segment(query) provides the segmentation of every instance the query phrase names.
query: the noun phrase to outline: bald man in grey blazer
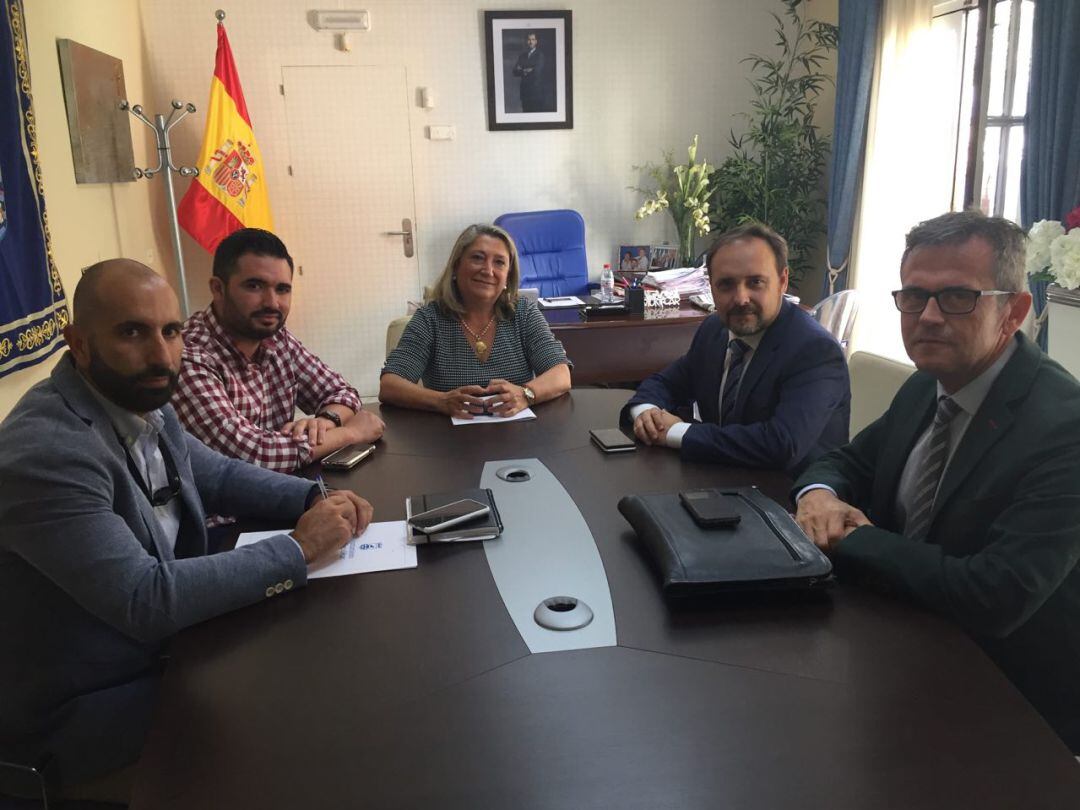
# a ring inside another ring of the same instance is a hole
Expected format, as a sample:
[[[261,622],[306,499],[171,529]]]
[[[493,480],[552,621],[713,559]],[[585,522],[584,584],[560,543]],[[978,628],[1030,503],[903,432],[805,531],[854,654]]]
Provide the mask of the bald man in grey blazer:
[[[182,430],[168,401],[177,380],[182,348],[180,313],[175,295],[161,277],[137,262],[113,260],[90,267],[80,282],[73,298],[74,322],[64,332],[70,351],[61,357],[50,378],[28,391],[0,426],[0,685],[0,758],[42,767],[65,796],[123,800],[116,790],[80,792],[80,788],[137,760],[152,712],[167,639],[184,627],[306,585],[306,564],[341,547],[371,521],[372,507],[353,493],[335,493],[323,500],[310,481],[289,477],[216,454]],[[206,512],[260,516],[297,529],[240,549],[207,556]]]

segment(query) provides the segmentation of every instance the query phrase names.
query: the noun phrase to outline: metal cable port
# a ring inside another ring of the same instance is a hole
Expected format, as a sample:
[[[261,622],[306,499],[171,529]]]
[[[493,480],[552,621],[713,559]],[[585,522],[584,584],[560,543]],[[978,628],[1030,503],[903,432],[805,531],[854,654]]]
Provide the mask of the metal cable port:
[[[534,619],[539,626],[556,631],[576,630],[587,626],[593,619],[593,612],[586,603],[574,597],[566,596],[555,596],[543,600],[534,611]]]
[[[526,468],[517,466],[509,466],[496,469],[496,476],[502,480],[512,483],[520,483],[530,480],[532,476],[530,471]]]

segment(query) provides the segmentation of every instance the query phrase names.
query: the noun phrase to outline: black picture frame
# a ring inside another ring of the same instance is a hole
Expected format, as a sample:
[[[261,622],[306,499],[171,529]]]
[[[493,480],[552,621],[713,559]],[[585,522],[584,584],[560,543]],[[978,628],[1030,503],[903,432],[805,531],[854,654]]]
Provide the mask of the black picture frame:
[[[546,11],[484,11],[487,64],[486,69],[488,130],[573,129],[572,38],[572,12],[568,10]]]

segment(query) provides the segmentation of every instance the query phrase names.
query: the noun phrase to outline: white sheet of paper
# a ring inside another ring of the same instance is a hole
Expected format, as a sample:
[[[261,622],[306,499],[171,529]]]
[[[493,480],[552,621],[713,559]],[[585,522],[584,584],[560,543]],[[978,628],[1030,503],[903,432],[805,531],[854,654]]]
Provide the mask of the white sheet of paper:
[[[417,567],[416,547],[407,544],[407,526],[404,521],[372,522],[360,536],[349,541],[339,552],[338,556],[330,556],[308,566],[308,578],[311,579]],[[278,534],[287,533],[288,529],[270,531],[241,533],[235,546],[241,547]]]
[[[505,417],[490,415],[478,415],[474,416],[470,419],[455,417],[451,417],[453,425],[468,425],[483,424],[504,423],[516,421],[527,420],[536,418],[535,414],[530,408],[526,408],[512,416]]]
[[[584,301],[576,296],[565,296],[548,298],[541,297],[537,299],[538,304],[543,308],[563,308],[580,306],[584,306]]]

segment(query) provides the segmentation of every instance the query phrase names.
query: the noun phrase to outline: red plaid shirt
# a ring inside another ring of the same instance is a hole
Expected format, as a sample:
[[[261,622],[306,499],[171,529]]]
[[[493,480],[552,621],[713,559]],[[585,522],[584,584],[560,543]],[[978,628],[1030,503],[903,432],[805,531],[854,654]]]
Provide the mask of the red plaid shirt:
[[[342,376],[332,371],[284,328],[271,338],[264,339],[250,361],[236,348],[209,307],[190,316],[183,329],[184,349],[178,388],[172,401],[182,425],[202,442],[221,453],[276,471],[291,472],[311,461],[311,449],[307,437],[299,439],[280,433],[282,426],[293,420],[296,407],[311,415],[330,405],[339,404],[359,412],[361,398]]]

